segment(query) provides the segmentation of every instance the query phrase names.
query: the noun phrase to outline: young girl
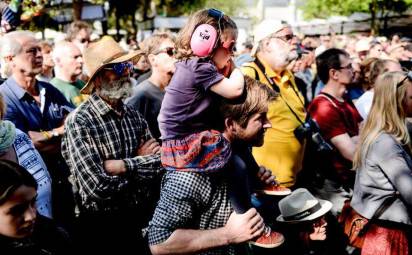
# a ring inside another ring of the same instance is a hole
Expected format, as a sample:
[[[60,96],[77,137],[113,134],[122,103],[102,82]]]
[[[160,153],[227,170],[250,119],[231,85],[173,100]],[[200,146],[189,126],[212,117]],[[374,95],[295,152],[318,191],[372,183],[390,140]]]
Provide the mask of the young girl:
[[[178,63],[176,63],[176,70],[166,90],[158,119],[162,142],[161,157],[163,166],[168,170],[199,172],[213,172],[224,168],[232,158],[230,143],[224,138],[220,132],[213,130],[218,114],[216,100],[218,96],[229,99],[234,99],[242,96],[244,88],[244,78],[239,69],[235,69],[231,58],[237,37],[237,28],[235,23],[227,16],[215,9],[197,11],[190,19],[179,35],[176,43]],[[263,236],[251,243],[264,247],[275,247],[283,243],[283,236],[268,229]],[[241,198],[231,197],[233,205],[237,205]],[[234,206],[237,213],[241,213],[250,208],[238,208]],[[242,176],[238,178],[247,178],[247,168]],[[232,188],[236,185],[228,183]],[[235,182],[230,178],[228,182]],[[249,197],[243,200],[250,200],[250,195]],[[236,168],[236,162],[232,162]]]

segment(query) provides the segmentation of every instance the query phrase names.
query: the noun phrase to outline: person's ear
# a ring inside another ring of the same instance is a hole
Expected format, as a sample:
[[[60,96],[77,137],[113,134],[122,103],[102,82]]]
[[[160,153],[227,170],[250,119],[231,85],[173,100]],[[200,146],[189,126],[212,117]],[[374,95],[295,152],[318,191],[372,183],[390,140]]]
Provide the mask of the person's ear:
[[[335,69],[329,69],[329,79],[337,80],[338,79],[338,75],[339,71]]]
[[[101,86],[102,82],[102,74],[100,73],[96,75],[93,80],[94,90],[97,88],[98,90]]]
[[[153,66],[155,62],[155,55],[153,54],[149,54],[147,59],[148,59],[150,66]]]
[[[266,38],[266,40],[265,38],[261,44],[262,48],[261,50],[264,52],[270,52],[271,50],[271,48],[269,46],[271,42],[271,39],[270,38]]]
[[[225,128],[226,130],[231,132],[235,132],[236,130],[236,124],[231,118],[227,118],[224,120]]]

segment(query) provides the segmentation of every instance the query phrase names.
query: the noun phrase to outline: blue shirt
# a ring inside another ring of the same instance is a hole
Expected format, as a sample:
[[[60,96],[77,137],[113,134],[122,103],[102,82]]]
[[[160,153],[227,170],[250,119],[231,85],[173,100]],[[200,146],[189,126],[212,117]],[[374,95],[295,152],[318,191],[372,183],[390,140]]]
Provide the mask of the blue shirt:
[[[39,106],[32,96],[25,90],[19,86],[13,77],[9,77],[0,87],[0,93],[2,93],[7,108],[6,110],[5,119],[14,123],[16,127],[26,133],[30,130],[34,131],[49,130],[58,127],[62,125],[67,114],[74,109],[74,106],[66,100],[64,96],[53,86],[47,83],[39,81],[36,81],[36,85],[40,91],[41,105]]]

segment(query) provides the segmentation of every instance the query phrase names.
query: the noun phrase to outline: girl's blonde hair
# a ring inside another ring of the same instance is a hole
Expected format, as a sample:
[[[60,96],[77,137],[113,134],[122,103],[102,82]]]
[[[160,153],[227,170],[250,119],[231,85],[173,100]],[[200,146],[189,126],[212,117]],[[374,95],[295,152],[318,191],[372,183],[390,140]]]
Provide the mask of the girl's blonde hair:
[[[371,145],[381,133],[385,132],[392,135],[399,143],[406,146],[411,152],[410,139],[406,125],[406,115],[404,108],[406,97],[406,92],[407,88],[411,83],[408,78],[402,84],[398,84],[408,75],[404,72],[388,72],[378,77],[376,81],[374,95],[371,109],[360,135],[359,145],[356,151],[352,168],[357,169],[361,167]]]
[[[217,30],[220,35],[219,40],[225,39],[230,36],[236,39],[237,37],[237,27],[235,23],[229,16],[225,15],[219,21],[217,18],[213,17],[208,14],[208,9],[204,9],[196,12],[190,16],[188,21],[184,27],[180,31],[177,37],[176,44],[176,48],[177,52],[176,57],[178,59],[187,59],[194,56],[192,51],[190,45],[191,38],[194,31],[199,25],[204,24],[208,24],[212,26]],[[218,30],[220,26],[220,31]]]

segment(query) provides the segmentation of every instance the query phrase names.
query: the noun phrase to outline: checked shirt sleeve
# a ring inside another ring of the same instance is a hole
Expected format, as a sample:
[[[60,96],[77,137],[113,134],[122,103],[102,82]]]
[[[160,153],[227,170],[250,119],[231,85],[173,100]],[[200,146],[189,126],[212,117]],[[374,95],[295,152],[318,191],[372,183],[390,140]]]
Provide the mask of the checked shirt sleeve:
[[[153,154],[142,156],[137,156],[132,158],[122,159],[125,163],[126,167],[126,172],[138,179],[143,179],[150,178],[156,176],[164,171],[164,169],[161,164],[160,155],[159,153],[157,154]],[[138,113],[136,118],[138,118],[137,123],[141,123],[141,128],[143,131],[142,138],[144,142],[145,142],[153,138],[148,127],[146,120]]]
[[[71,170],[75,177],[83,203],[87,203],[90,198],[92,201],[109,199],[116,193],[122,191],[127,183],[127,180],[122,177],[116,176],[111,176],[106,173],[103,167],[103,160],[97,150],[97,146],[90,135],[90,131],[86,122],[81,121],[79,118],[71,118],[74,116],[70,116],[66,122],[65,133],[62,143],[62,153]]]

